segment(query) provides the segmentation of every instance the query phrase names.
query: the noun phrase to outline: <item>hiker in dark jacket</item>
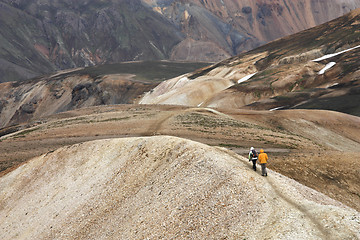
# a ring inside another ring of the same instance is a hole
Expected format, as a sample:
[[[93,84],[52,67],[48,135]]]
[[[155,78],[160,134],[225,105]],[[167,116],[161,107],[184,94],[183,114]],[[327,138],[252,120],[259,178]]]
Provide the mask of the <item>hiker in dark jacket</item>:
[[[249,157],[249,161],[252,161],[253,163],[253,168],[255,172],[256,170],[256,164],[258,157],[258,155],[256,151],[253,147],[250,148]]]

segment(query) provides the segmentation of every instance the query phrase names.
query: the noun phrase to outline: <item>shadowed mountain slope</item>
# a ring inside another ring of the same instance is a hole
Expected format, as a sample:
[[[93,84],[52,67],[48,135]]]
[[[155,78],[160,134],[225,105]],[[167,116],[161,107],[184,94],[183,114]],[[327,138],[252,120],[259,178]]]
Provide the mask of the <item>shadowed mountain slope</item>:
[[[24,79],[59,70],[132,60],[149,60],[168,59],[172,48],[183,39],[182,34],[169,23],[166,19],[143,6],[139,0],[123,1],[102,1],[98,0],[92,1],[48,1],[29,0],[21,1],[13,1],[1,0],[0,5],[0,22],[1,26],[0,35],[0,41],[1,45],[0,58],[2,62],[0,82]]]
[[[160,136],[148,138],[132,138],[95,141],[66,147],[33,159],[0,179],[0,222],[2,239],[24,238],[33,239],[61,238],[72,239],[100,239],[109,238],[128,239],[151,238],[221,238],[226,237],[236,239],[353,239],[360,238],[360,213],[290,179],[271,171],[268,178],[263,178],[247,167],[247,160],[223,149],[216,148],[179,138]]]
[[[313,108],[334,110],[356,115],[360,114],[359,105],[355,104],[359,101],[359,63],[358,58],[360,37],[358,28],[360,20],[360,10],[356,10],[344,16],[319,26],[270,43],[256,49],[224,61],[197,72],[166,81],[144,96],[140,103],[171,104],[177,104],[195,106],[204,106],[224,108],[245,108],[258,109],[291,108]]]
[[[295,1],[289,0],[279,1],[257,0],[259,1],[247,0],[209,0],[205,1],[199,0],[171,1],[155,0],[142,0],[152,7],[154,11],[159,12],[181,28],[186,35],[186,40],[178,44],[175,57],[183,57],[177,53],[181,50],[187,53],[193,51],[193,53],[203,54],[200,48],[196,51],[196,42],[204,44],[215,43],[228,54],[235,55],[281,37],[295,33],[326,22],[332,20],[345,14],[349,11],[360,7],[360,1],[346,0],[331,0],[327,1],[311,0],[301,0]],[[197,55],[193,56],[186,56],[190,59],[196,59]],[[188,45],[193,45],[191,49]],[[204,49],[205,53],[209,51]],[[220,35],[224,36],[222,39]]]
[[[317,0],[285,1],[272,1],[268,0],[256,1],[232,0],[216,1],[158,1],[124,0],[105,1],[97,0],[87,1],[67,0],[0,0],[0,82],[21,80],[65,69],[126,61],[170,59],[177,60],[216,62],[250,49],[272,40],[309,28],[340,16],[360,6],[360,0],[335,0],[321,1]]]

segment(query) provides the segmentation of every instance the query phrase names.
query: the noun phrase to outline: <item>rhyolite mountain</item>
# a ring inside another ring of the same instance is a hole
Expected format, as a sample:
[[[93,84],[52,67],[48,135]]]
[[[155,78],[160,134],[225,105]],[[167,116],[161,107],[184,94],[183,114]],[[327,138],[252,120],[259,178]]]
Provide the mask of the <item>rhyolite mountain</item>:
[[[360,9],[356,9],[348,14],[324,24],[272,42],[250,51],[228,59],[195,72],[163,82],[153,90],[145,95],[141,102],[147,104],[175,104],[191,106],[226,108],[238,109],[238,108],[266,110],[297,108],[324,109],[337,111],[360,116],[360,63],[358,59],[360,51]]]
[[[360,6],[360,0],[337,0],[321,1],[317,0],[283,1],[210,0],[206,1],[195,0],[191,1],[121,0],[105,1],[95,0],[91,1],[59,0],[0,0],[0,82],[21,80],[64,69],[124,61],[164,59],[202,61],[219,61],[280,37],[294,33],[330,20]]]

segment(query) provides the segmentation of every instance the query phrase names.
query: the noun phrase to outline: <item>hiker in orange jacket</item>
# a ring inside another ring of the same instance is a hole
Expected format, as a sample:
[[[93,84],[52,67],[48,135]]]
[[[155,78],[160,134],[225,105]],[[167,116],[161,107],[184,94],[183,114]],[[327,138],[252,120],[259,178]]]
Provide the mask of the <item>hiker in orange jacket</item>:
[[[262,176],[267,176],[266,164],[267,164],[268,157],[266,153],[265,153],[263,149],[262,150],[261,148],[260,153],[258,157],[258,160],[261,166],[262,172]]]

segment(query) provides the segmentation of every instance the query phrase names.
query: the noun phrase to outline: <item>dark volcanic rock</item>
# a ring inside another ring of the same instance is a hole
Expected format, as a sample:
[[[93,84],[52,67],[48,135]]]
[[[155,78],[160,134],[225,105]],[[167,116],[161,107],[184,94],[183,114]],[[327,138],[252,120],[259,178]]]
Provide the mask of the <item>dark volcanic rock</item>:
[[[6,62],[0,69],[0,82],[19,80],[62,69],[95,65],[105,63],[137,60],[168,59],[172,48],[183,39],[182,34],[170,23],[165,19],[142,5],[139,0],[123,1],[55,1],[45,0],[40,2],[36,0],[19,1],[1,0],[0,5],[0,34],[4,37],[0,40],[0,44],[5,51],[0,51],[0,61]]]
[[[5,104],[9,103],[5,100],[0,100],[0,113],[4,107],[5,106],[7,105]]]
[[[207,65],[206,63],[181,63],[162,61],[156,61],[152,62],[141,62],[110,64],[68,71],[60,72],[52,76],[45,76],[24,81],[0,83],[0,129],[4,127],[16,124],[23,123],[61,112],[81,108],[101,105],[122,104],[128,104],[136,102],[144,93],[149,91],[159,84],[162,80],[175,77]]]
[[[29,114],[31,114],[35,112],[35,107],[33,103],[28,103],[21,106],[21,108],[22,112]]]
[[[252,8],[248,6],[247,7],[243,7],[242,10],[243,13],[248,14],[252,13]]]

